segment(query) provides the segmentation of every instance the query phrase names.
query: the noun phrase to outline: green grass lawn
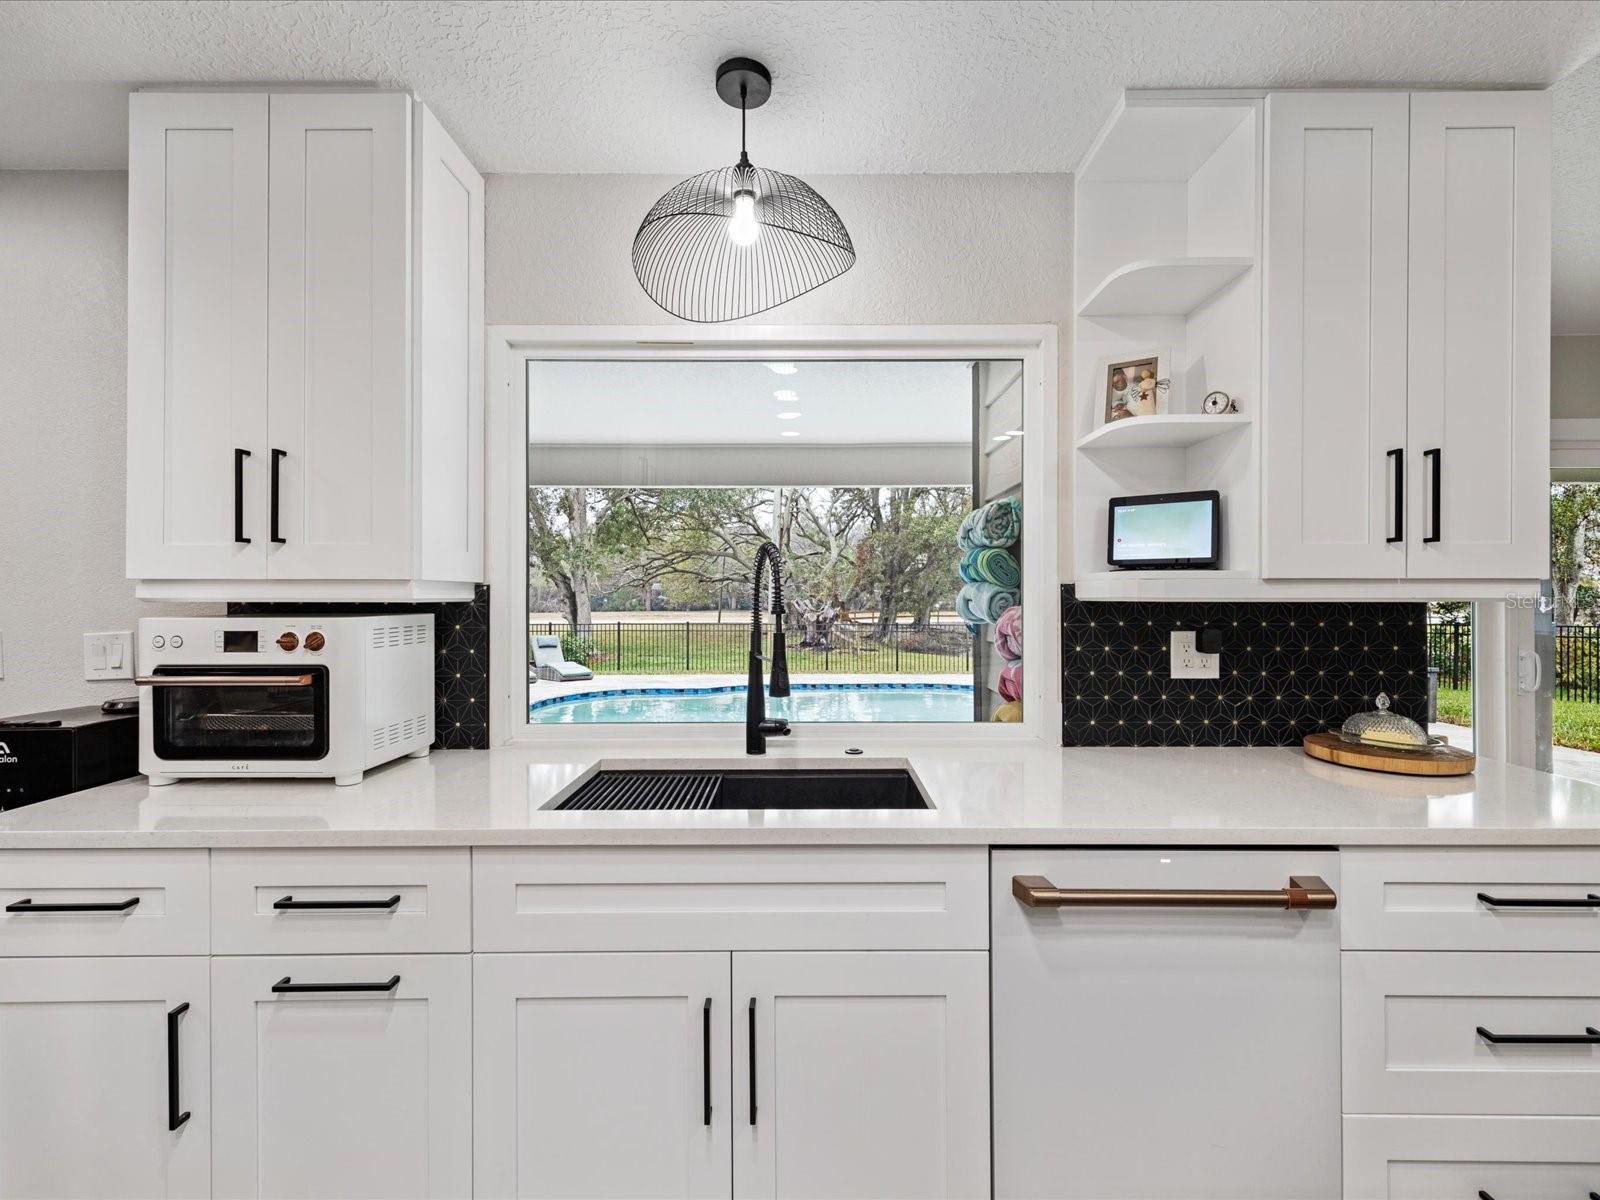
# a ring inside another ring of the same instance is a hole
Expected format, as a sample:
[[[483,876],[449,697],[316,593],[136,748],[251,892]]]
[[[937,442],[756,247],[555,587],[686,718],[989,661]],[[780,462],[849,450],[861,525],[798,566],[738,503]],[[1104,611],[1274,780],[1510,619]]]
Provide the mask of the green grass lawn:
[[[1583,750],[1600,751],[1600,704],[1557,699],[1553,703],[1553,740],[1556,745]],[[1439,688],[1437,695],[1438,720],[1454,724],[1471,725],[1471,689],[1451,689]]]

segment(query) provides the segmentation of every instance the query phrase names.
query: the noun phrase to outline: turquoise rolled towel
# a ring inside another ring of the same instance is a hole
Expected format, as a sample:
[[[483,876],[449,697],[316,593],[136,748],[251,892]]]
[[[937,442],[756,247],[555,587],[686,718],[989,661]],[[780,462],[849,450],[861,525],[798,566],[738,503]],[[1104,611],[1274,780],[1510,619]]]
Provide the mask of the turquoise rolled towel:
[[[1019,585],[1021,572],[1015,557],[1007,550],[993,547],[979,547],[968,551],[961,563],[959,573],[964,582],[986,582],[1013,589]]]
[[[965,584],[958,594],[956,602],[957,611],[962,620],[985,625],[994,624],[1005,610],[1018,603],[1018,593],[991,583],[978,582]]]

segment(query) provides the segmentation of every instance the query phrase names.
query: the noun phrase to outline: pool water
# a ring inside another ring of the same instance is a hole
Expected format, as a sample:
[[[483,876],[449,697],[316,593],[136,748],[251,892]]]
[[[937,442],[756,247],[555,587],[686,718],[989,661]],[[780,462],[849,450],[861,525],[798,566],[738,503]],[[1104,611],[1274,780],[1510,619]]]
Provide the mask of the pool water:
[[[797,723],[828,722],[971,722],[973,718],[973,687],[969,684],[793,684],[791,697],[767,700],[767,716]],[[743,722],[747,697],[743,685],[704,688],[644,689],[591,692],[530,703],[530,723]]]

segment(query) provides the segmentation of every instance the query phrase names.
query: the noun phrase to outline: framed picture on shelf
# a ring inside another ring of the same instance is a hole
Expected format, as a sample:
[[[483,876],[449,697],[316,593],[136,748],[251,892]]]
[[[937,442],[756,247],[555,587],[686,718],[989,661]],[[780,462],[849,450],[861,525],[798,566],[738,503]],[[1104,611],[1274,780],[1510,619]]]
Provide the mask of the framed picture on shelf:
[[[1102,423],[1106,424],[1135,417],[1157,415],[1168,411],[1169,382],[1164,372],[1167,362],[1167,353],[1157,350],[1140,356],[1102,359],[1096,375],[1103,387]]]

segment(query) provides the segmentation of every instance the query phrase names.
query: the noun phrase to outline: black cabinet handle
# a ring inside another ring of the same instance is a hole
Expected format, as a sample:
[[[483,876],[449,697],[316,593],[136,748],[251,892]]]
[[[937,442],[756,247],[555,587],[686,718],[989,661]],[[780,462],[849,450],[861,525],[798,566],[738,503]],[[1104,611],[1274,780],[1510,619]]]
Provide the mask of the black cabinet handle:
[[[385,900],[295,900],[292,895],[286,895],[275,901],[273,905],[274,910],[387,910],[391,911],[396,908],[401,899],[401,894],[395,894]]]
[[[92,903],[58,903],[42,904],[36,903],[30,898],[22,898],[7,905],[5,911],[11,913],[111,912],[128,912],[140,903],[140,898],[136,896],[120,902]]]
[[[192,1114],[181,1110],[180,1088],[179,1019],[190,1007],[189,1002],[183,1002],[167,1013],[167,1095],[169,1131],[175,1131],[188,1121]]]
[[[244,500],[243,475],[244,459],[251,457],[251,451],[235,447],[234,454],[234,539],[236,543],[250,544],[252,539],[244,534]]]
[[[1482,903],[1490,907],[1557,908],[1591,908],[1600,909],[1600,895],[1589,893],[1586,898],[1500,898],[1480,891],[1475,897]]]
[[[757,1123],[757,1060],[756,1037],[756,1012],[757,1002],[755,997],[751,997],[748,1006],[748,1076],[749,1098],[749,1123],[753,1128]]]
[[[284,544],[287,540],[279,534],[280,486],[280,467],[283,458],[287,457],[287,451],[273,447],[271,451],[270,489],[270,540],[276,544]]]
[[[1422,539],[1426,543],[1436,543],[1441,541],[1441,489],[1442,449],[1435,448],[1424,451],[1424,460],[1431,460],[1430,486],[1431,498],[1431,532]]]
[[[1497,1034],[1479,1025],[1476,1030],[1479,1037],[1492,1044],[1553,1045],[1577,1045],[1600,1044],[1600,1029],[1590,1026],[1586,1028],[1584,1034]]]
[[[708,1128],[712,1123],[711,1063],[711,1019],[712,999],[709,997],[704,1000],[702,1019],[703,1110],[703,1122]]]
[[[1387,452],[1387,457],[1395,462],[1394,481],[1395,509],[1395,532],[1385,540],[1388,544],[1404,541],[1405,521],[1404,512],[1405,486],[1404,448],[1396,448]]]
[[[381,992],[392,992],[401,981],[401,976],[396,974],[386,981],[339,983],[293,983],[288,975],[272,985],[271,992],[280,994],[291,993]]]

